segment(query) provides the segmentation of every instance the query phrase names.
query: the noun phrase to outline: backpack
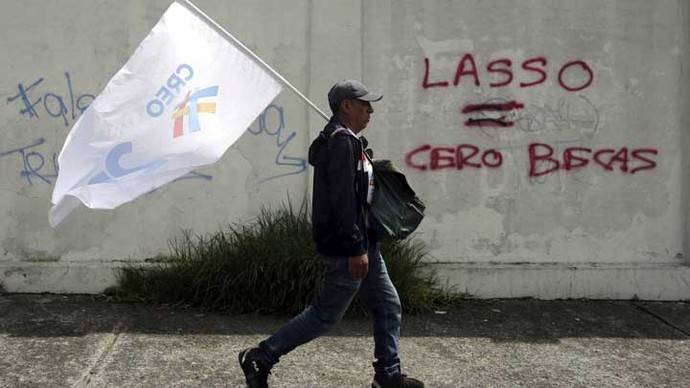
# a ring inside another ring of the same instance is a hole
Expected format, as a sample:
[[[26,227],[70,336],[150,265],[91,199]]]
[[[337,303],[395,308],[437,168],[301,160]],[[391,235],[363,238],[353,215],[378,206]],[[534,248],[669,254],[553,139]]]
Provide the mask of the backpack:
[[[369,210],[369,223],[378,240],[389,239],[403,239],[410,235],[420,224],[424,216],[425,205],[416,195],[414,191],[409,185],[403,173],[393,166],[392,162],[388,160],[371,161],[373,166],[374,176],[376,185],[371,206]]]

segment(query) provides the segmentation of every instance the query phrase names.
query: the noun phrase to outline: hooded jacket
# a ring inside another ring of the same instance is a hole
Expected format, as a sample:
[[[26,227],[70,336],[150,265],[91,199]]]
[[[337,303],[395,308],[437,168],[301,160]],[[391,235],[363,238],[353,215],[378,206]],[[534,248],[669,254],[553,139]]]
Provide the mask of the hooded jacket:
[[[313,238],[320,254],[333,257],[349,257],[361,255],[367,252],[369,243],[367,219],[368,206],[366,200],[369,179],[363,169],[363,151],[366,147],[366,140],[355,137],[337,118],[333,117],[312,143],[309,149],[309,162],[314,168],[312,215]]]

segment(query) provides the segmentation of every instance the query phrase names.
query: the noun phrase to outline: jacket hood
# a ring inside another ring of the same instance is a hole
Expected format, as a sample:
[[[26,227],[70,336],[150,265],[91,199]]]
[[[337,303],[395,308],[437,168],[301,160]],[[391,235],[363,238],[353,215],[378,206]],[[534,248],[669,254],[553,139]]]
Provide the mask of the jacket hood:
[[[328,141],[333,132],[340,128],[346,128],[334,115],[325,127],[314,140],[309,148],[308,157],[308,161],[310,165],[315,166],[318,156],[322,149],[327,146]]]
[[[318,155],[323,147],[325,147],[328,140],[331,135],[335,129],[326,127],[325,129],[321,131],[317,137],[313,141],[309,148],[308,155],[308,161],[310,165],[315,166]]]

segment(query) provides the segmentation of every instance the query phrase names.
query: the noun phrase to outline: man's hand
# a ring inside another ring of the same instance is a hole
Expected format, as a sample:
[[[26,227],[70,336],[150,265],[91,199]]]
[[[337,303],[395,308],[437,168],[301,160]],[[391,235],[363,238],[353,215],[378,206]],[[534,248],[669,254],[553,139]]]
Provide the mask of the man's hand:
[[[354,256],[349,258],[349,270],[353,278],[358,279],[364,278],[368,271],[368,257],[366,253],[359,256]]]

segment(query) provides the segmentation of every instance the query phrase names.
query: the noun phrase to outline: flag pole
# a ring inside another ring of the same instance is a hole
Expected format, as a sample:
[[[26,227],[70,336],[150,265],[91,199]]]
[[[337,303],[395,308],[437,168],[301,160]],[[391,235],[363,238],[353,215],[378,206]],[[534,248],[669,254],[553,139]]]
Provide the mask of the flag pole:
[[[183,4],[193,11],[199,16],[204,19],[219,31],[223,35],[248,54],[274,76],[278,79],[293,92],[303,100],[326,120],[331,119],[302,93],[287,80],[259,57],[241,42],[207,15],[189,0],[177,0],[178,2]]]

